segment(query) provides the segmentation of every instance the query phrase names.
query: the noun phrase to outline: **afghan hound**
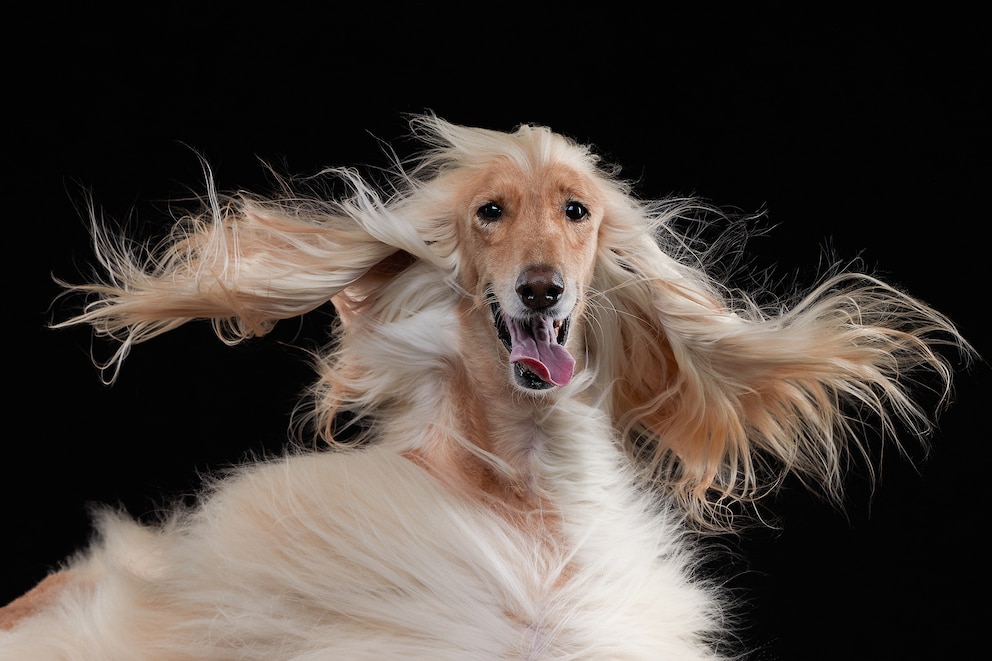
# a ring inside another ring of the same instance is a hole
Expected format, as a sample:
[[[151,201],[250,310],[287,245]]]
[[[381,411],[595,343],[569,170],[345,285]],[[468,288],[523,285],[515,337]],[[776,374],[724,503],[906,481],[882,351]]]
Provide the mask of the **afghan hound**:
[[[268,333],[276,323],[333,303],[332,338],[313,357],[318,376],[297,411],[298,428],[311,438],[279,456],[248,462],[210,480],[196,506],[178,509],[154,524],[139,523],[109,509],[98,514],[94,544],[0,612],[0,656],[6,659],[400,659],[677,659],[683,661],[729,657],[735,609],[718,576],[703,573],[699,533],[730,530],[788,475],[839,501],[846,454],[868,452],[866,428],[888,438],[925,432],[934,415],[914,392],[930,387],[939,408],[950,393],[953,366],[944,349],[968,358],[972,348],[945,316],[893,286],[854,268],[829,268],[813,285],[770,303],[764,292],[733,286],[714,265],[714,247],[688,228],[706,206],[689,197],[647,201],[591,148],[541,126],[523,125],[510,133],[454,125],[428,113],[410,121],[424,149],[413,159],[395,157],[379,182],[344,167],[302,179],[277,176],[271,194],[219,193],[205,164],[205,194],[161,242],[136,245],[90,212],[100,275],[82,284],[61,283],[83,304],[54,327],[89,324],[114,347],[103,373],[112,382],[131,348],[190,321],[207,319],[223,342],[234,344]]]

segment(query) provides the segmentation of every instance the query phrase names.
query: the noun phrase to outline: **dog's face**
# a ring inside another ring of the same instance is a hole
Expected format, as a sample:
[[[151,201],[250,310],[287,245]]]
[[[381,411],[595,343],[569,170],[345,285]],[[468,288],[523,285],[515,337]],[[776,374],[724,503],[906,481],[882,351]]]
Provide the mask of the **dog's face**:
[[[572,377],[575,361],[568,349],[570,332],[579,320],[592,274],[604,204],[594,179],[563,164],[523,167],[506,159],[467,177],[460,187],[461,213],[462,284],[474,294],[477,308],[489,309],[492,315],[491,341],[500,347],[511,367],[512,380],[520,389],[534,393],[566,385]]]

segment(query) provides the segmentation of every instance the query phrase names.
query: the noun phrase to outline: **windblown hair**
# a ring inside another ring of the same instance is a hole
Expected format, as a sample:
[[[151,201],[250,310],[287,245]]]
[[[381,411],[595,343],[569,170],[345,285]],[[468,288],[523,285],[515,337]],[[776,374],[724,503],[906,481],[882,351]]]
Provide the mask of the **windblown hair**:
[[[711,277],[707,249],[680,231],[681,221],[708,208],[693,198],[642,202],[631,195],[632,187],[588,149],[541,127],[522,126],[513,134],[455,126],[428,114],[413,119],[414,129],[430,148],[411,163],[397,163],[385,195],[374,189],[352,169],[328,169],[321,174],[344,183],[351,191],[344,199],[326,199],[312,180],[301,187],[283,180],[280,195],[264,199],[244,192],[222,198],[209,183],[204,213],[183,217],[163,245],[141,254],[94,223],[98,256],[109,278],[70,289],[95,296],[82,314],[58,326],[86,323],[121,342],[108,364],[112,379],[131,347],[193,319],[210,319],[218,336],[230,344],[267,333],[278,320],[302,315],[333,299],[345,323],[371,305],[387,305],[392,319],[423,306],[416,299],[463,296],[459,273],[464,261],[452,219],[458,215],[458,190],[467,176],[502,158],[525,170],[561,161],[597,182],[605,203],[590,294],[585,349],[588,365],[583,387],[612,415],[623,446],[650,479],[673,491],[698,522],[712,525],[730,502],[757,499],[792,471],[833,499],[841,499],[842,458],[850,443],[860,451],[865,418],[896,443],[906,427],[924,438],[931,418],[911,397],[916,374],[927,372],[943,406],[950,392],[952,371],[940,345],[971,351],[949,320],[920,301],[868,274],[834,271],[788,307],[761,307],[762,292],[739,293]],[[311,415],[318,432],[331,442],[335,417],[344,411],[369,420],[389,401],[394,384],[349,363],[348,357],[331,349],[317,360],[321,375]],[[385,287],[414,261],[431,273],[407,289],[411,300],[381,301]]]
[[[335,446],[241,466],[210,485],[201,503],[153,528],[104,513],[94,546],[0,612],[0,654],[22,658],[249,659],[377,658],[650,659],[710,660],[723,657],[734,610],[710,576],[697,575],[701,557],[688,532],[729,529],[790,473],[839,502],[846,454],[871,454],[875,435],[898,444],[904,432],[925,441],[931,418],[915,396],[922,389],[937,408],[949,401],[952,372],[947,351],[969,360],[974,351],[947,318],[922,302],[868,274],[833,266],[813,287],[778,296],[759,287],[733,288],[720,253],[740,251],[736,229],[705,243],[693,223],[719,213],[691,197],[647,201],[589,149],[543,127],[523,125],[511,133],[462,127],[425,114],[411,121],[426,150],[407,161],[396,157],[379,186],[350,169],[330,169],[306,180],[276,177],[275,194],[218,193],[206,164],[207,193],[193,213],[180,216],[162,243],[141,245],[119,236],[91,210],[96,257],[103,272],[90,283],[62,285],[85,299],[81,311],[56,327],[89,324],[115,348],[101,367],[112,382],[132,347],[193,320],[209,320],[224,343],[235,344],[270,332],[276,323],[334,304],[333,340],[312,355],[318,376],[297,414],[298,432]]]

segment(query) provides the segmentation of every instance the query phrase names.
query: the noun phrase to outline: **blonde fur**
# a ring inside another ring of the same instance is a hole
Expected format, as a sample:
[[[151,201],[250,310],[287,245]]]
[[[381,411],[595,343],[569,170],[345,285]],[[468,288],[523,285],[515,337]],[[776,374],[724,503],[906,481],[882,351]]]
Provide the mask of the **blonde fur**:
[[[949,393],[952,371],[940,347],[971,351],[951,322],[930,307],[869,275],[835,270],[794,302],[771,308],[717,280],[677,222],[699,209],[695,200],[642,201],[587,148],[537,125],[509,133],[462,127],[425,114],[411,123],[428,148],[413,163],[396,163],[392,180],[378,191],[352,170],[330,169],[308,184],[286,181],[276,196],[218,195],[210,181],[203,210],[179,219],[167,241],[141,252],[94,221],[96,254],[105,274],[99,282],[66,287],[91,297],[82,313],[59,325],[88,324],[120,345],[103,367],[112,381],[131,347],[194,319],[208,319],[224,342],[239,343],[332,300],[338,312],[334,343],[314,358],[319,377],[300,424],[334,447],[240,468],[214,485],[199,507],[150,530],[109,514],[100,519],[101,541],[58,574],[58,584],[8,607],[0,651],[45,652],[52,658],[333,658],[708,659],[724,654],[729,612],[719,590],[693,573],[699,560],[687,530],[727,529],[739,504],[756,502],[790,473],[839,502],[844,454],[867,451],[859,432],[871,421],[890,440],[907,430],[924,436],[930,418],[910,395],[924,378],[942,404]],[[493,314],[507,319],[544,318],[552,335],[566,318],[574,375],[556,386],[515,369],[498,336]],[[548,306],[526,301],[523,289],[549,286]],[[330,179],[348,187],[347,196],[329,196],[314,183]],[[351,430],[346,439],[335,437],[346,415]]]

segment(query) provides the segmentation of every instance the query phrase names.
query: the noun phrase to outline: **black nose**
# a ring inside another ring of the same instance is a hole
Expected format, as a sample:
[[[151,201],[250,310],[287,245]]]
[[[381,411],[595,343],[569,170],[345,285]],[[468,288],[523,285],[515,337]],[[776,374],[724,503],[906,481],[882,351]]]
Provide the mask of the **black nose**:
[[[516,292],[525,306],[531,309],[538,310],[549,307],[558,302],[564,290],[564,283],[561,274],[551,266],[545,265],[539,265],[530,267],[521,272],[516,283]]]

